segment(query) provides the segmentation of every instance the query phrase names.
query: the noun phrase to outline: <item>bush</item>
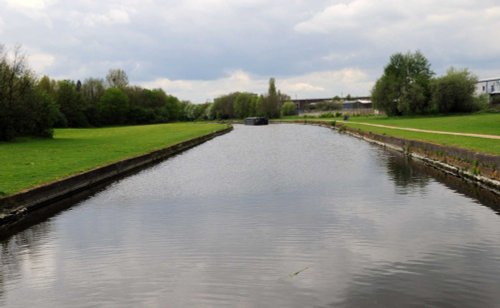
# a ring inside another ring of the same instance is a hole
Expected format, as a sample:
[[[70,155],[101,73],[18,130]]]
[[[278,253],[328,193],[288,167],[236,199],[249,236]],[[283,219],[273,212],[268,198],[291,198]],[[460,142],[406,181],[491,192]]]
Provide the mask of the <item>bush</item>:
[[[281,113],[283,116],[287,116],[296,115],[297,113],[297,106],[292,102],[286,102],[282,105],[281,109]]]
[[[440,77],[433,80],[431,85],[432,93],[432,102],[433,106],[438,112],[443,113],[472,112],[482,108],[484,104],[481,100],[481,98],[477,99],[474,98],[475,86],[477,82],[477,77],[471,74],[467,69],[459,70],[452,68],[450,68],[445,76]]]
[[[323,113],[319,115],[319,118],[333,118],[334,116],[334,114],[330,112],[326,113]]]

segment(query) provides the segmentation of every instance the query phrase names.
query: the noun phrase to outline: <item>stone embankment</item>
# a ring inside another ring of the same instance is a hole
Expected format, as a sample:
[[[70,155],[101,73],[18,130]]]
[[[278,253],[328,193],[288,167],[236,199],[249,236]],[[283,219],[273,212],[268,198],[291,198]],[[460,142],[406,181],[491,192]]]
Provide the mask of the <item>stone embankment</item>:
[[[95,188],[154,164],[194,147],[223,134],[230,132],[232,127],[170,146],[166,148],[142,155],[124,160],[88,171],[63,179],[6,197],[0,199],[0,238],[9,230],[25,221],[32,220],[35,213],[53,206],[66,199],[71,199],[77,195],[81,195],[85,196],[85,192],[90,191]]]
[[[440,145],[421,141],[409,140],[401,138],[378,134],[348,127],[340,124],[332,126],[330,122],[309,120],[280,122],[283,123],[290,123],[316,125],[332,128],[350,135],[401,153],[408,156],[422,161],[426,164],[440,170],[481,186],[489,190],[500,196],[500,174],[498,170],[500,166],[500,156],[481,153],[459,148]]]

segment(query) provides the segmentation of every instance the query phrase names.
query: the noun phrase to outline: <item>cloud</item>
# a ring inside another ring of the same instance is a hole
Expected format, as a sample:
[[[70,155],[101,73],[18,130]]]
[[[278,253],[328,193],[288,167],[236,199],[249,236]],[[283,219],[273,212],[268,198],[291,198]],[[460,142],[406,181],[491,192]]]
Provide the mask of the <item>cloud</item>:
[[[290,76],[276,77],[276,86],[281,92],[289,95],[295,98],[322,97],[326,98],[344,94],[361,95],[366,95],[370,90],[373,84],[371,77],[368,73],[359,69],[347,68],[337,71],[324,71],[294,76]],[[181,98],[190,98],[194,103],[199,103],[212,100],[218,96],[237,91],[263,94],[267,92],[269,77],[252,75],[242,70],[235,70],[237,71],[228,72],[226,76],[213,80],[171,80],[163,78],[152,81],[139,83],[143,86],[150,88],[162,88],[168,93],[172,94]]]
[[[54,0],[7,0],[8,7],[9,6],[13,8],[20,9],[26,10],[24,9],[37,10],[42,10],[57,2]]]
[[[110,68],[122,67],[128,74],[131,82],[156,84],[179,91],[181,98],[201,102],[227,91],[246,90],[259,93],[266,92],[268,77],[275,76],[282,85],[282,90],[292,95],[334,95],[344,93],[367,95],[371,85],[379,77],[390,56],[396,52],[421,50],[437,73],[444,73],[449,66],[467,67],[482,78],[500,75],[500,31],[500,6],[496,0],[473,1],[469,0],[409,0],[404,2],[392,0],[353,0],[349,1],[331,0],[278,0],[274,1],[252,0],[233,1],[225,0],[113,0],[105,1],[8,0],[0,2],[0,30],[3,44],[10,47],[20,44],[30,51],[34,50],[38,74],[81,80],[90,77],[103,77]],[[345,81],[346,76],[359,76],[351,83]],[[54,60],[42,59],[38,54],[50,55]]]
[[[30,52],[28,58],[28,62],[33,69],[37,72],[45,71],[47,69],[54,64],[55,60],[54,56],[50,54],[37,52]]]
[[[128,12],[122,9],[111,9],[105,14],[89,14],[83,17],[83,24],[87,26],[96,27],[100,25],[126,24],[130,22],[130,20]]]

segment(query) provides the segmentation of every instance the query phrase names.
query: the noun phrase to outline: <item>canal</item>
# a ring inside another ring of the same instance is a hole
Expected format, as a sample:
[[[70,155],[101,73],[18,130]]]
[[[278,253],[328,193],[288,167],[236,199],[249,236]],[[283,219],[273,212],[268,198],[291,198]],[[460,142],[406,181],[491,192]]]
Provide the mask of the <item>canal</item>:
[[[496,209],[487,202],[470,196],[483,196],[483,192],[475,188],[460,189],[460,185],[446,182],[430,169],[360,140],[320,127],[282,124],[261,127],[235,126],[235,130],[155,166],[114,183],[68,209],[1,242],[0,251],[0,306],[11,307],[345,307],[497,307],[500,302],[500,218]]]

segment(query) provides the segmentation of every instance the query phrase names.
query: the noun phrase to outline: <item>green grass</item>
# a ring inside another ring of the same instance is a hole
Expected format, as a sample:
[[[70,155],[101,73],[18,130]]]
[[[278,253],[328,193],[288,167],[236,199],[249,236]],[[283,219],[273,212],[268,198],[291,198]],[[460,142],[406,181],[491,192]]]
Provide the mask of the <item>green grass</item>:
[[[219,130],[224,129],[226,125],[209,123],[176,123],[170,124],[84,129],[55,129],[54,139],[36,139],[22,138],[8,143],[0,142],[0,197],[75,174],[124,159],[140,155]]]
[[[486,139],[482,138],[459,136],[445,135],[398,130],[394,129],[368,126],[360,124],[348,123],[347,126],[369,132],[408,139],[415,140],[424,141],[436,144],[461,148],[495,155],[500,155],[500,140]]]
[[[451,132],[470,133],[500,135],[500,113],[478,113],[476,114],[463,115],[443,116],[397,117],[377,116],[360,116],[350,117],[349,121],[392,126]],[[342,118],[309,118],[307,119],[323,121],[342,120]],[[286,117],[285,120],[303,120],[303,117],[293,116],[291,117]]]
[[[500,140],[478,138],[415,132],[386,128],[382,128],[352,123],[357,122],[392,126],[451,132],[500,135],[500,113],[476,113],[478,114],[443,116],[409,117],[367,116],[352,117],[347,121],[341,123],[350,127],[375,133],[415,140],[419,140],[448,146],[452,146],[495,155],[500,155]],[[329,122],[336,120],[338,124],[343,118],[307,118],[307,120],[316,121],[325,121]],[[286,117],[285,120],[304,120],[304,117]]]
[[[352,117],[349,121],[386,125],[400,127],[405,127],[430,130],[434,130],[451,132],[472,133],[498,135],[500,135],[500,113],[486,113],[482,114],[463,115],[449,116],[417,117],[402,117],[392,118],[384,116],[382,117]]]

